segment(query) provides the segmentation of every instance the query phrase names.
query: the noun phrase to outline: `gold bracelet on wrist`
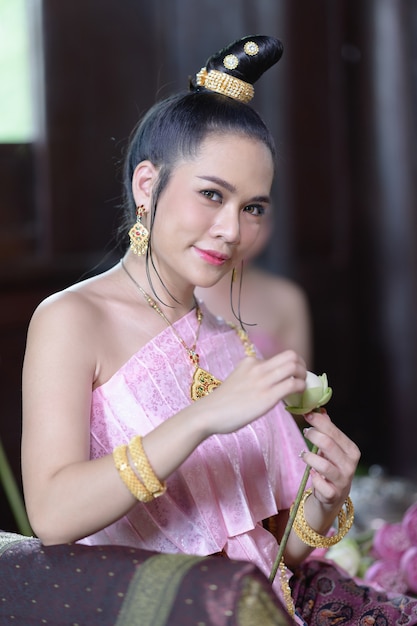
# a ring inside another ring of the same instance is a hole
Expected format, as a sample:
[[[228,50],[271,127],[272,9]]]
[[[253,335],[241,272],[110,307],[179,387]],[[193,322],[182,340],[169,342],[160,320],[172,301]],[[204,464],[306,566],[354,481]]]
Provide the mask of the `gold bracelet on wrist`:
[[[154,498],[161,496],[166,492],[166,482],[161,483],[159,480],[150,464],[142,445],[142,437],[138,435],[133,437],[129,444],[129,452],[134,466],[147,490],[151,493]]]
[[[134,497],[138,500],[144,502],[148,502],[153,499],[153,495],[139,479],[131,467],[129,461],[127,453],[127,445],[120,445],[113,450],[113,459],[120,476],[126,486]]]
[[[311,528],[305,518],[304,504],[306,500],[311,494],[313,490],[309,489],[303,494],[298,511],[293,524],[293,528],[298,537],[306,544],[314,548],[328,548],[336,544],[345,536],[352,526],[354,518],[354,506],[349,496],[344,503],[344,507],[346,511],[342,508],[338,515],[338,532],[332,536],[323,536]]]

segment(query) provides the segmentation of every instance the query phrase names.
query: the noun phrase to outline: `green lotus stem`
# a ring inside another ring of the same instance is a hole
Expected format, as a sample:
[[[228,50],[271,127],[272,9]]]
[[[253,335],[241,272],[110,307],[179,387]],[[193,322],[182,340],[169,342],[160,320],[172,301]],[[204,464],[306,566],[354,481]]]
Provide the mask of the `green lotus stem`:
[[[269,581],[271,584],[274,580],[282,558],[293,523],[298,511],[300,504],[309,476],[311,467],[307,465],[302,478],[294,503],[288,520],[281,540],[278,553],[269,577]],[[318,449],[317,445],[313,445],[310,452],[316,453]]]
[[[32,536],[33,533],[28,520],[22,497],[7,459],[1,440],[0,441],[0,479],[9,502],[10,507],[12,511],[18,528],[20,533],[27,536]]]

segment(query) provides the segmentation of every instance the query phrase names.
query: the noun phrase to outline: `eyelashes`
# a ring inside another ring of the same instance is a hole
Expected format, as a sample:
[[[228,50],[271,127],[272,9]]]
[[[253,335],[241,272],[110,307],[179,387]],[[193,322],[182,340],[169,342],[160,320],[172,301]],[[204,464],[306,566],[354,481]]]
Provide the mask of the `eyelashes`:
[[[200,193],[205,197],[210,200],[212,200],[219,203],[222,203],[223,199],[223,197],[221,193],[217,191],[213,190],[202,190]]]
[[[252,215],[256,216],[260,216],[264,215],[266,210],[264,206],[260,205],[248,205],[244,210]]]
[[[259,217],[265,214],[266,209],[263,205],[259,204],[249,204],[244,207],[243,211],[248,213],[254,216]],[[223,196],[220,191],[205,189],[200,192],[204,197],[217,203],[222,204],[223,200]]]

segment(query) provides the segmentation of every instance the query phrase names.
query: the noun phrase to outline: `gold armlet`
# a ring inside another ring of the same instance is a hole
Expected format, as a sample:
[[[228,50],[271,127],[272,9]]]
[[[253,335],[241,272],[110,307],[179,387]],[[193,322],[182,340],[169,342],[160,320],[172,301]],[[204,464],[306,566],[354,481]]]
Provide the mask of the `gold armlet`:
[[[296,516],[293,524],[293,528],[298,537],[306,544],[314,548],[328,548],[336,544],[345,536],[352,526],[354,518],[354,506],[349,496],[344,503],[344,508],[341,509],[338,515],[338,532],[332,536],[324,536],[318,533],[310,527],[305,518],[304,504],[309,495],[313,492],[310,488],[304,493]]]
[[[150,464],[142,445],[142,437],[138,435],[133,437],[129,444],[129,452],[134,466],[147,490],[151,493],[154,498],[161,496],[166,492],[166,482],[161,483],[159,480]]]
[[[127,455],[127,445],[120,445],[113,450],[113,459],[120,476],[126,486],[136,499],[143,502],[148,502],[153,499],[153,495],[139,479],[131,467]]]

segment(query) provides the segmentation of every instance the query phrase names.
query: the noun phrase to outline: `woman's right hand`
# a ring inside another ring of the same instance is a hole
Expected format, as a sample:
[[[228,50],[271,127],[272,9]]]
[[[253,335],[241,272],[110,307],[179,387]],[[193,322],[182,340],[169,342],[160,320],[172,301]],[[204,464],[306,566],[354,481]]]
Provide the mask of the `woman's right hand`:
[[[304,360],[293,350],[287,350],[267,360],[260,360],[255,357],[247,357],[243,359],[225,381],[214,391],[208,396],[200,400],[208,436],[217,433],[230,433],[243,427],[272,409],[276,404],[290,394],[303,392],[305,388],[306,368]]]

